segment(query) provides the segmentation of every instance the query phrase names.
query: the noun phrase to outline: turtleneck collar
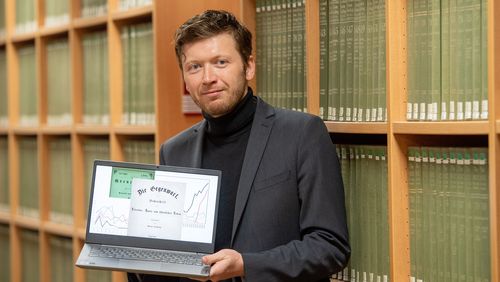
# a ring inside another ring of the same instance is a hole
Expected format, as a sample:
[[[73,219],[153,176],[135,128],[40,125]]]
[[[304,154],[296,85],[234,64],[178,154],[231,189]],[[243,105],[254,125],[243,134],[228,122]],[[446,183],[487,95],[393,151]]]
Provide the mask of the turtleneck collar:
[[[202,114],[207,121],[207,129],[206,133],[213,136],[228,136],[238,132],[246,126],[253,121],[254,116],[256,108],[257,100],[253,93],[252,89],[249,86],[246,95],[231,112],[225,115],[216,118],[212,117],[205,113]]]

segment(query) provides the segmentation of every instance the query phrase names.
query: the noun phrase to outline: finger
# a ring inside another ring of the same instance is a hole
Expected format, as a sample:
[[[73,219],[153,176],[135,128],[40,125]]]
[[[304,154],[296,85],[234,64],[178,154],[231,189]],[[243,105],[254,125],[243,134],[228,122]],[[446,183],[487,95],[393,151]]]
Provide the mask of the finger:
[[[210,265],[212,265],[221,260],[224,258],[224,255],[223,255],[220,250],[219,252],[209,255],[207,255],[202,258],[202,262],[205,264]]]

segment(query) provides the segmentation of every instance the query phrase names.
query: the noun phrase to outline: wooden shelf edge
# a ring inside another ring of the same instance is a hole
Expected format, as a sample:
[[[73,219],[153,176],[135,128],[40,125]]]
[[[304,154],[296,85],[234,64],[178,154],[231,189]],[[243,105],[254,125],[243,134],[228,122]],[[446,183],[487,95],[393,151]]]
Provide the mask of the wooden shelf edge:
[[[35,40],[36,37],[38,32],[36,31],[32,32],[16,34],[12,35],[10,39],[14,44],[19,43],[25,42],[27,41],[31,41]]]
[[[15,126],[12,128],[12,132],[16,135],[35,135],[39,132],[39,128],[41,127],[35,126]]]
[[[5,135],[8,134],[8,130],[9,132],[8,128],[4,127],[0,127],[0,133],[1,135]]]
[[[500,134],[500,120],[496,120],[495,124],[496,126],[496,133],[499,134]]]
[[[325,125],[330,133],[342,133],[365,134],[387,134],[387,128],[388,126],[386,122],[360,122],[362,123],[354,122],[343,122],[325,121]]]
[[[0,223],[3,224],[9,224],[10,222],[10,217],[11,219],[10,212],[2,211],[0,211],[0,212]]]
[[[106,25],[108,17],[107,14],[106,14],[99,16],[95,17],[75,18],[72,23],[74,28],[77,29],[82,29],[100,26]]]
[[[20,215],[15,215],[14,217],[14,221],[16,225],[22,228],[24,228],[34,230],[40,230],[40,220],[35,218],[32,218]]]
[[[45,37],[57,35],[61,34],[66,33],[70,30],[70,24],[68,23],[66,24],[61,25],[57,26],[43,27],[40,29],[40,35],[43,37]]]
[[[116,11],[111,13],[111,17],[113,21],[126,21],[131,19],[135,19],[145,17],[152,16],[153,12],[153,5],[149,5],[145,6],[139,7],[123,11]]]
[[[462,122],[392,122],[394,134],[417,134],[440,135],[488,135],[489,129],[489,125],[488,121],[466,121]]]
[[[73,235],[73,225],[68,225],[56,223],[48,221],[44,221],[43,223],[42,221],[42,229],[46,232],[48,233],[66,237],[72,237]]]
[[[111,131],[111,127],[108,125],[94,125],[80,124],[76,124],[75,126],[75,130],[77,134],[92,135],[107,135]]]
[[[154,125],[136,125],[138,126],[130,125],[121,125],[117,126],[113,126],[112,129],[113,132],[120,135],[154,135],[156,132],[156,126]]]

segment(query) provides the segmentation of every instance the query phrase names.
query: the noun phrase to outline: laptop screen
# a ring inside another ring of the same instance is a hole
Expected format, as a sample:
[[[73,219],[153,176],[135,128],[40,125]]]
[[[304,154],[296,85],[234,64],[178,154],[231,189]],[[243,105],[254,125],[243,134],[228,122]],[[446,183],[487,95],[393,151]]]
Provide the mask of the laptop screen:
[[[201,169],[164,166],[95,160],[87,228],[87,241],[97,243],[191,251],[193,247],[202,247],[198,251],[212,252],[214,243],[220,176],[220,171]]]

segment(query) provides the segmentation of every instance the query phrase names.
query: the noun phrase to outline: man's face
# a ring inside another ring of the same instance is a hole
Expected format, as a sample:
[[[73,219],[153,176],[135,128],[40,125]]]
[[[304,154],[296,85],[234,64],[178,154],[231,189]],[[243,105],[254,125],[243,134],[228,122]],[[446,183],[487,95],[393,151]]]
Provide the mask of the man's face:
[[[249,58],[248,65],[245,71],[242,59],[236,48],[236,43],[232,36],[226,32],[212,37],[184,45],[183,49],[182,67],[182,71],[187,90],[196,104],[206,113],[213,117],[217,117],[222,116],[230,112],[244,96],[247,86],[247,81],[253,78],[255,70],[255,66],[253,57]]]

